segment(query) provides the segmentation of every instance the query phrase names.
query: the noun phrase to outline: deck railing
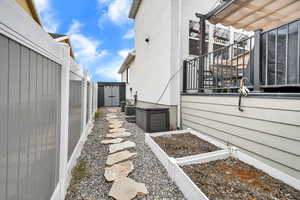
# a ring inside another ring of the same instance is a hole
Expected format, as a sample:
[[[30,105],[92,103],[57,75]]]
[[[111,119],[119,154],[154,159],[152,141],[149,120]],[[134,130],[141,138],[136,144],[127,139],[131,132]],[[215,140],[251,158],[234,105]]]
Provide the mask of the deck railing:
[[[278,89],[283,87],[294,88],[300,88],[300,19],[290,23],[265,32],[257,31],[254,36],[192,59],[185,59],[183,65],[183,92],[236,92],[240,85],[240,80],[244,78],[249,89],[264,90],[278,88],[276,91],[284,91]]]
[[[211,91],[216,92],[236,90],[239,87],[240,81],[243,77],[247,79],[250,84],[252,80],[253,64],[253,56],[254,36],[246,39],[230,45],[192,59],[184,61],[183,71],[183,75],[184,85],[183,84],[184,91],[195,92]]]

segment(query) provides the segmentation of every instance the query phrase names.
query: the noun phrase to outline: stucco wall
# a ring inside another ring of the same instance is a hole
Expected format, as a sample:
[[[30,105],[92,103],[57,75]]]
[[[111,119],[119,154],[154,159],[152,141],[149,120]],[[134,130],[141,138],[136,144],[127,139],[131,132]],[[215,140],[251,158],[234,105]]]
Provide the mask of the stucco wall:
[[[132,83],[136,76],[134,76],[135,70],[136,70],[135,65],[135,61],[132,61],[128,67],[128,84],[126,81],[126,70],[122,72],[121,77],[121,81],[126,83],[126,100],[133,100],[135,92],[133,89],[134,88],[136,88],[134,84]],[[130,91],[130,88],[132,88],[132,91]]]
[[[138,91],[138,99],[142,101],[152,102],[156,102],[163,91],[170,75],[171,49],[171,27],[170,23],[171,17],[171,0],[152,0],[150,1],[142,1],[135,21],[135,42],[136,52],[135,65],[136,69],[132,75],[132,84],[133,92]],[[160,103],[170,105],[170,90],[168,89],[165,94]],[[149,36],[150,42],[146,44],[145,39]]]

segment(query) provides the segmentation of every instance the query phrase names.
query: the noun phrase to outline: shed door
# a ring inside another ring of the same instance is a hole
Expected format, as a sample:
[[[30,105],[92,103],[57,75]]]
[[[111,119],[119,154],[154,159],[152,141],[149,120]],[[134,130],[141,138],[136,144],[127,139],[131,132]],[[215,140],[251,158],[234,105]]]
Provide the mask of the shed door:
[[[114,107],[119,106],[120,102],[119,95],[119,86],[105,86],[104,89],[104,102],[105,106],[110,107]]]

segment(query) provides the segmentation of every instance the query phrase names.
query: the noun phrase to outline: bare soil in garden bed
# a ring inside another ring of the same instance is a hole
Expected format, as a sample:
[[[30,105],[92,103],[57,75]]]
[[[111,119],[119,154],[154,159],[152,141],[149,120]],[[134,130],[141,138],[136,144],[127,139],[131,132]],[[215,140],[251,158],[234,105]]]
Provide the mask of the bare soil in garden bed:
[[[171,157],[175,157],[176,158],[188,156],[215,151],[219,150],[221,149],[212,144],[190,133],[184,133],[182,134],[173,134],[160,136],[156,137],[152,137],[153,140]]]
[[[223,160],[214,161],[207,163],[185,166],[182,167],[183,170],[206,195],[211,200],[300,200],[300,192],[292,187],[272,177],[260,170],[259,170],[252,166],[242,162],[237,159],[231,157]]]

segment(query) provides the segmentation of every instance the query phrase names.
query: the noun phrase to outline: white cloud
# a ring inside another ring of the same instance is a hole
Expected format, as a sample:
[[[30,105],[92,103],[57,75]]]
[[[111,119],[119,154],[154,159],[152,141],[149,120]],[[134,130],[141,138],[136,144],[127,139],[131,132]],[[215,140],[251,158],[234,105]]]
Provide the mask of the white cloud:
[[[119,56],[123,58],[123,59],[127,57],[127,55],[133,50],[127,49],[122,49],[124,50],[120,50],[118,53]]]
[[[111,0],[98,0],[98,2],[101,6],[101,4],[105,4],[109,2]]]
[[[129,49],[124,49],[119,51],[118,52],[118,56],[110,62],[102,64],[101,63],[101,67],[97,69],[96,74],[103,76],[107,78],[112,79],[116,81],[120,81],[121,76],[118,72],[119,68],[120,68],[129,52],[133,51]]]
[[[74,19],[67,33],[65,34],[70,35],[71,40],[73,49],[76,57],[79,61],[83,62],[82,64],[86,63],[86,62],[90,63],[95,61],[100,58],[101,58],[109,53],[105,50],[100,50],[99,48],[101,44],[101,42],[93,38],[85,36],[81,31],[81,27],[83,26],[79,21],[75,20]]]
[[[132,28],[133,29],[129,29],[125,34],[123,37],[123,39],[130,39],[134,38],[135,32],[134,34],[134,29]]]
[[[34,0],[37,10],[41,18],[42,23],[44,27],[47,32],[51,32],[53,33],[57,32],[59,25],[59,24],[55,18],[55,14],[52,8],[51,7],[49,0]]]
[[[121,75],[117,73],[119,69],[122,64],[123,60],[118,58],[118,59],[113,60],[113,61],[102,65],[102,67],[97,69],[96,74],[103,76],[107,78],[112,79],[116,81],[120,81],[121,77]]]
[[[114,23],[119,25],[128,22],[128,15],[130,8],[131,4],[131,0],[112,0],[108,6],[107,14],[106,12],[105,15]]]

